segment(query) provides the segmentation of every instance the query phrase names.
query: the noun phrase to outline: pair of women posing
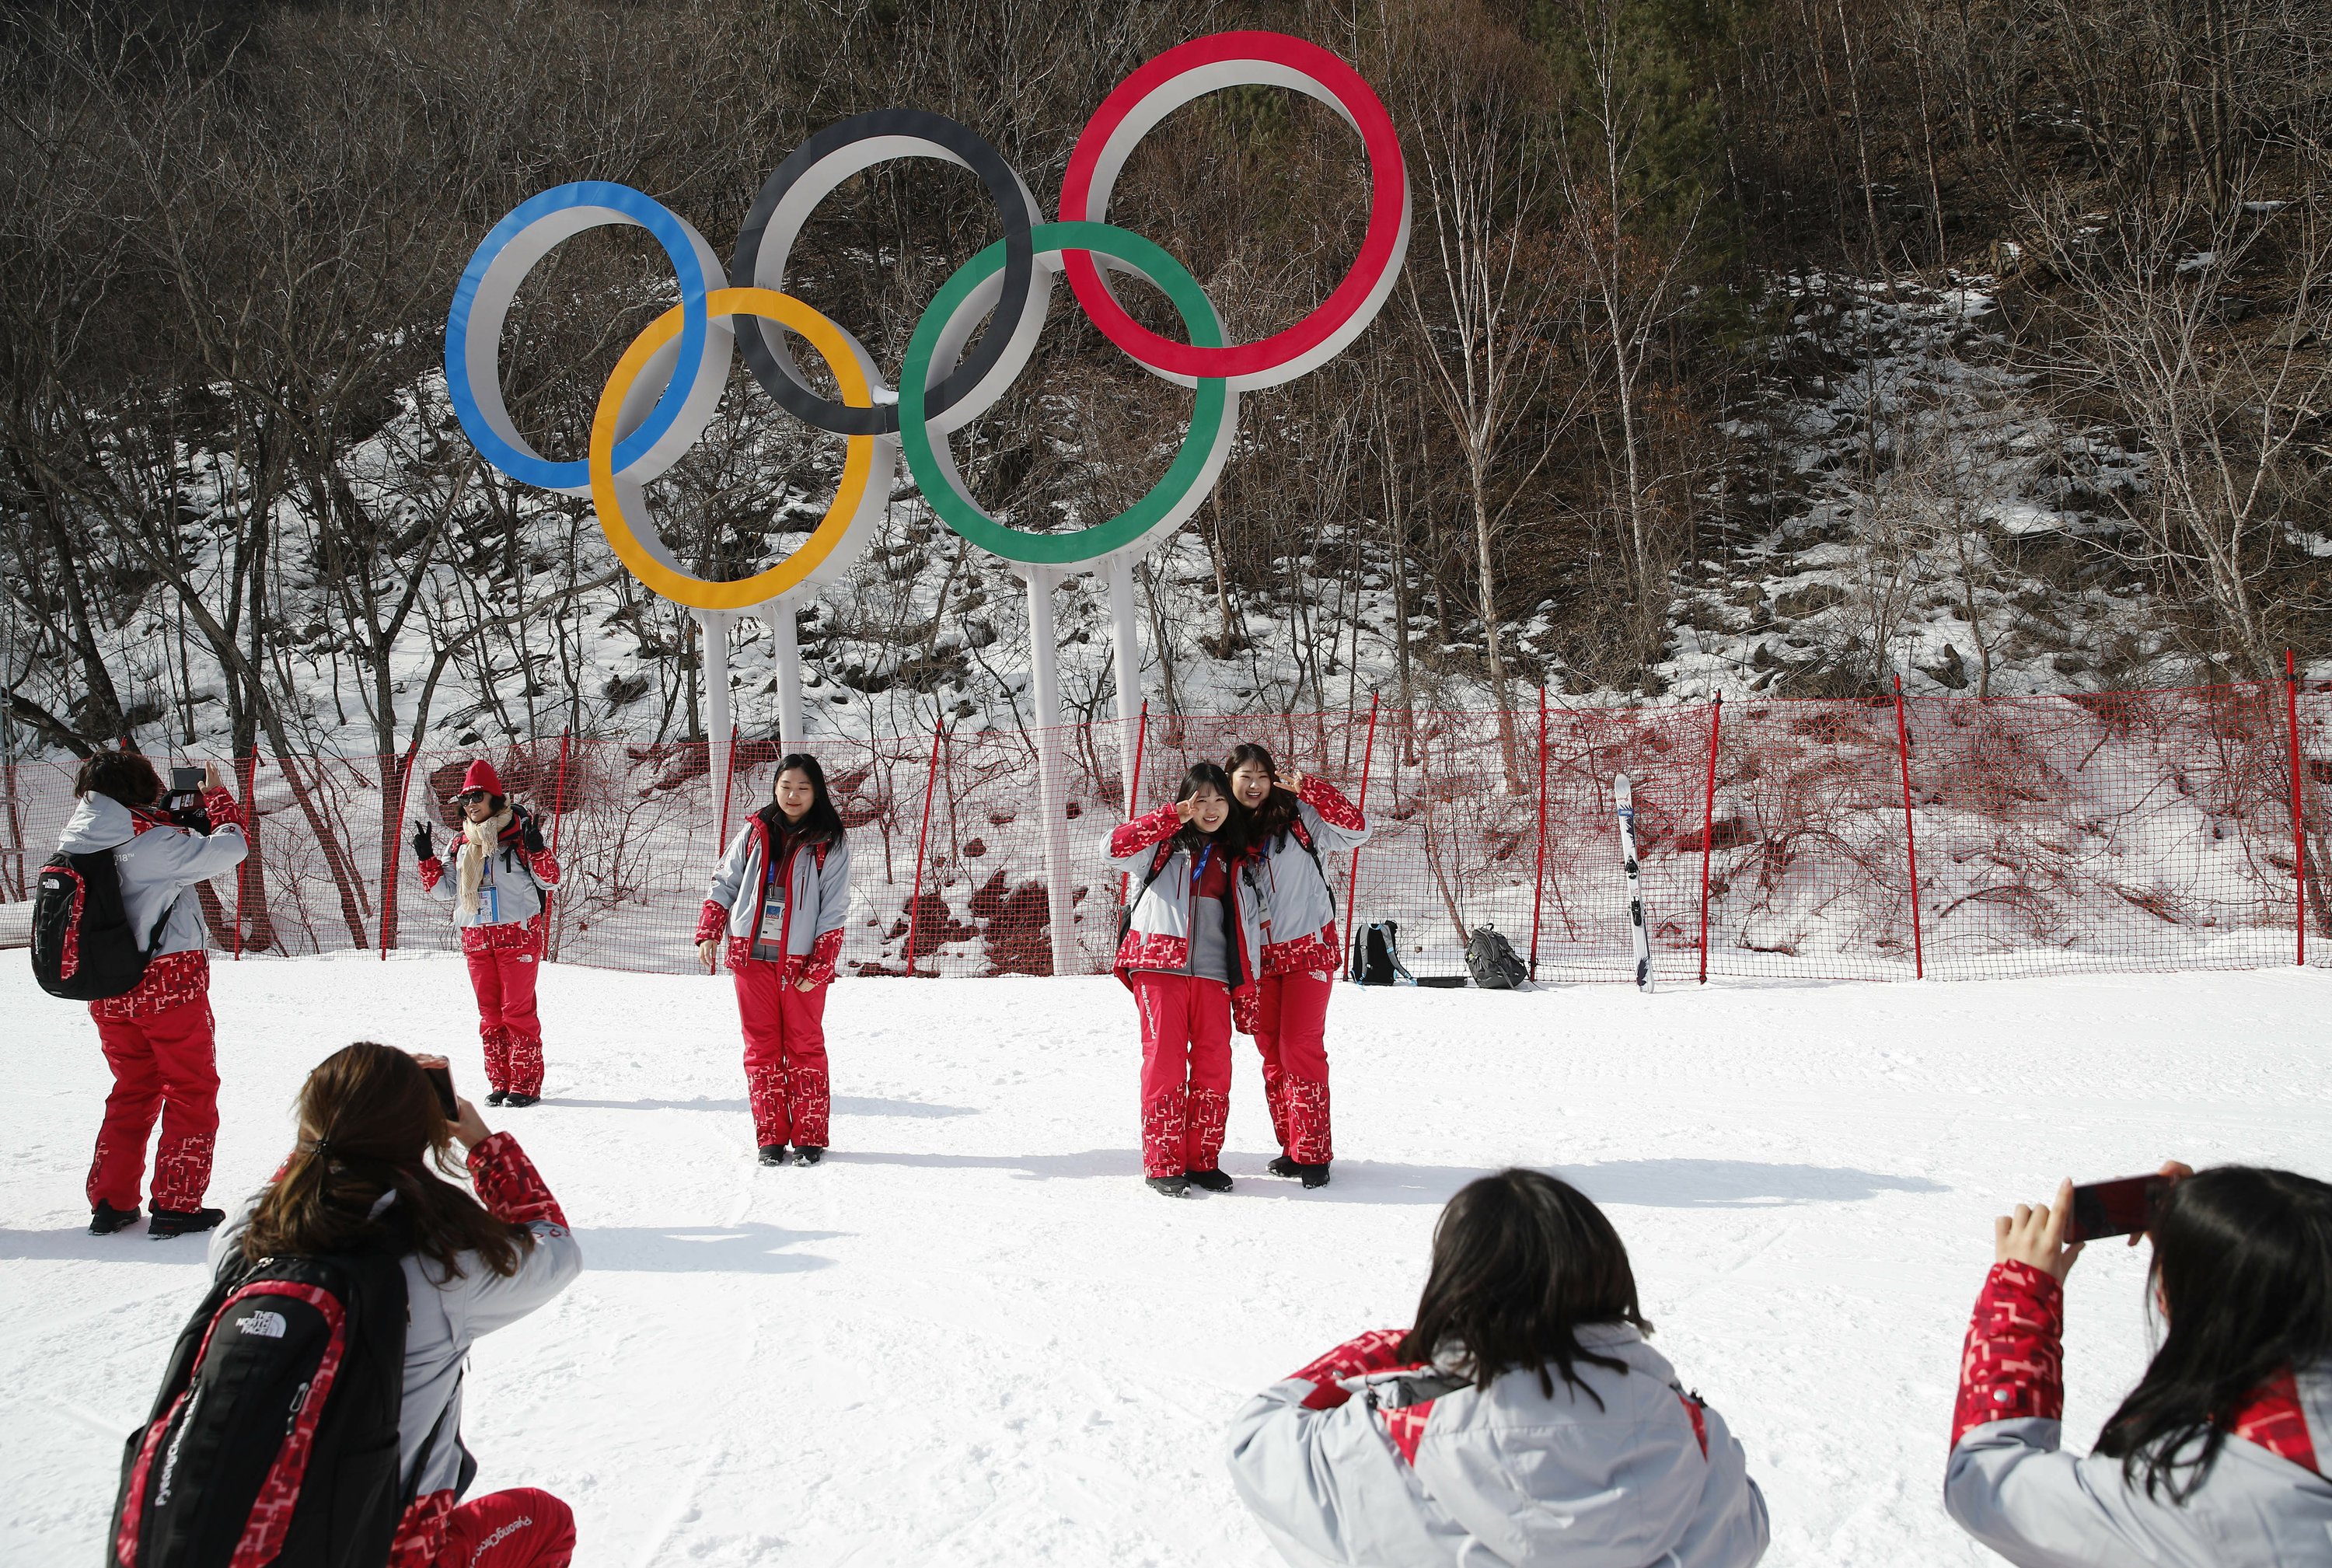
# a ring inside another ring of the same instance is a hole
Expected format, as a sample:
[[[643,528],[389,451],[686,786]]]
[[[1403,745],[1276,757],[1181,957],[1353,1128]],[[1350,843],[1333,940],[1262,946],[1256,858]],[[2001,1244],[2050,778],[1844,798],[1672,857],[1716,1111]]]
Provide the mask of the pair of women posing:
[[[1107,852],[1135,883],[1113,970],[1135,994],[1142,1037],[1142,1116],[1145,1181],[1153,1190],[1181,1197],[1190,1186],[1219,1192],[1233,1185],[1219,1165],[1228,1107],[1233,1022],[1255,1037],[1262,1058],[1266,1098],[1282,1152],[1267,1168],[1276,1175],[1300,1178],[1306,1188],[1326,1184],[1333,1158],[1324,1019],[1339,962],[1333,906],[1321,856],[1354,848],[1369,836],[1362,815],[1332,786],[1295,770],[1281,774],[1266,747],[1245,743],[1220,767],[1206,761],[1191,766],[1171,802],[1117,827]]]

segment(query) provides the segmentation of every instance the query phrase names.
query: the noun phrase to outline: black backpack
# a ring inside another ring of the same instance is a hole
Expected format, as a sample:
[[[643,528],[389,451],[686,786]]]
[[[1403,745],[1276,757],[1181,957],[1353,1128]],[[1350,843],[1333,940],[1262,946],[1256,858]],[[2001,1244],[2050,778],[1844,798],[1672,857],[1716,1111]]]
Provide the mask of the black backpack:
[[[1514,989],[1528,980],[1528,970],[1508,940],[1491,926],[1475,928],[1466,948],[1466,961],[1475,985],[1480,989]]]
[[[320,1568],[382,1568],[410,1496],[399,1476],[399,1430],[407,1306],[405,1276],[395,1251],[383,1248],[358,1253],[229,1260],[177,1340],[150,1419],[128,1439],[109,1541],[109,1568],[226,1568],[231,1562]],[[444,1423],[443,1415],[415,1468],[416,1483]]]
[[[1393,985],[1399,983],[1416,983],[1401,961],[1397,946],[1398,923],[1389,920],[1371,923],[1355,932],[1347,978],[1362,985]]]
[[[66,999],[91,1001],[125,995],[138,986],[171,914],[176,900],[167,904],[142,945],[129,921],[113,848],[84,853],[57,852],[43,865],[33,903],[30,951],[36,980],[46,993]]]

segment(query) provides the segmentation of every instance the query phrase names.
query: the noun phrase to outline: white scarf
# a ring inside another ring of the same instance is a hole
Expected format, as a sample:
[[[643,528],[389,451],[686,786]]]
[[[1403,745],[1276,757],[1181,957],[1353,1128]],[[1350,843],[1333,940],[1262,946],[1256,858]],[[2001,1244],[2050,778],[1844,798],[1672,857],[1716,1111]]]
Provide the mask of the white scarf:
[[[457,860],[457,906],[462,913],[474,917],[480,912],[480,894],[487,858],[494,853],[502,832],[511,821],[512,813],[507,806],[501,813],[482,822],[470,820],[465,815],[462,825],[463,841]]]

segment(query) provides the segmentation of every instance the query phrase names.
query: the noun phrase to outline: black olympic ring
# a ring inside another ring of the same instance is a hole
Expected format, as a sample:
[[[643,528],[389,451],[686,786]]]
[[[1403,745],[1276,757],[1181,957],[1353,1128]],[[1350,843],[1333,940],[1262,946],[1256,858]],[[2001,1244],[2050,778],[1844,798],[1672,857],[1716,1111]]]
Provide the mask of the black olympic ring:
[[[1032,342],[1052,286],[1049,270],[1038,285],[1030,232],[1041,218],[1034,199],[1013,169],[984,139],[961,123],[929,111],[894,107],[851,117],[818,131],[785,159],[762,185],[743,223],[731,266],[731,284],[785,292],[784,272],[790,249],[810,211],[846,177],[877,163],[900,157],[941,157],[967,167],[985,184],[1002,223],[1006,258],[1001,292],[992,318],[959,366],[929,391],[925,406],[934,419],[972,395],[996,372],[1025,327]],[[737,344],[755,378],[788,412],[816,428],[844,435],[894,435],[901,426],[895,400],[856,408],[822,397],[809,387],[775,322],[756,320],[737,335]],[[782,212],[776,248],[764,256],[770,224]]]

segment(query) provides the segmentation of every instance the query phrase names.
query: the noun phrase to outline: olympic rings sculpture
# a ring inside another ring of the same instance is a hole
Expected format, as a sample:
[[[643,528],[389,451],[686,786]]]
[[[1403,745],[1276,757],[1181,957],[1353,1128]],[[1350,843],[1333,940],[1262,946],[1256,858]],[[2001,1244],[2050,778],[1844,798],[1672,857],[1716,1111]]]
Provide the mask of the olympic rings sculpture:
[[[1239,392],[1283,384],[1322,366],[1364,331],[1391,293],[1405,255],[1410,226],[1410,191],[1393,121],[1366,81],[1330,51],[1283,33],[1236,31],[1197,39],[1149,61],[1113,91],[1077,139],[1064,179],[1058,222],[1045,223],[1027,186],[986,140],[958,122],[918,110],[891,109],[846,119],[811,137],[772,172],[749,210],[726,274],[701,234],[652,197],[612,181],[575,181],[530,197],[493,227],[469,259],[448,311],[445,365],[450,401],[483,459],[513,479],[559,494],[590,495],[611,548],[642,583],[668,599],[702,610],[744,609],[839,575],[855,560],[885,504],[902,455],[932,512],[972,545],[1024,565],[1093,564],[1141,551],[1189,519],[1211,491],[1233,445]],[[1233,343],[1200,284],[1162,248],[1105,220],[1111,192],[1133,147],[1173,110],[1210,91],[1242,85],[1283,85],[1326,103],[1360,134],[1371,169],[1368,225],[1353,266],[1323,303],[1292,326],[1255,342]],[[1110,341],[1153,375],[1197,391],[1189,430],[1169,470],[1144,497],[1114,517],[1066,534],[1019,530],[982,512],[965,488],[946,437],[995,406],[1033,357],[1057,278],[1065,276],[1080,308]],[[847,177],[901,157],[941,158],[972,171],[995,204],[1004,236],[957,268],[924,311],[912,335],[895,392],[855,336],[783,290],[793,247],[812,210]],[[706,579],[687,570],[645,519],[644,488],[702,437],[741,349],[754,380],[806,425],[846,437],[846,461],[833,500],[808,540],[775,566],[743,579]],[[610,224],[645,227],[671,260],[680,298],[626,349],[599,395],[585,460],[555,462],[536,452],[515,427],[500,388],[500,339],[524,277],[564,239]],[[1168,297],[1190,340],[1180,344],[1135,322],[1110,288],[1109,270],[1142,277]],[[825,397],[806,380],[787,334],[805,339],[823,360],[841,397]]]

